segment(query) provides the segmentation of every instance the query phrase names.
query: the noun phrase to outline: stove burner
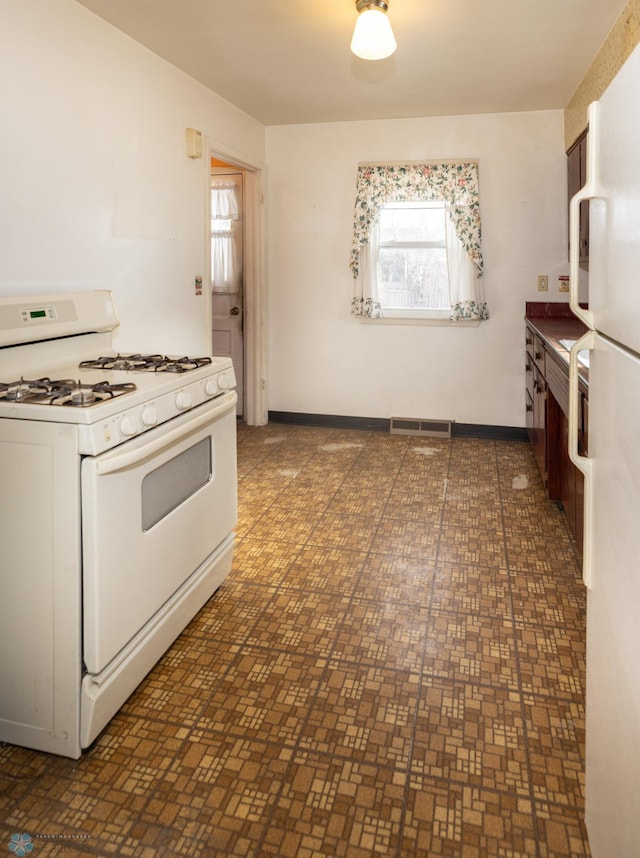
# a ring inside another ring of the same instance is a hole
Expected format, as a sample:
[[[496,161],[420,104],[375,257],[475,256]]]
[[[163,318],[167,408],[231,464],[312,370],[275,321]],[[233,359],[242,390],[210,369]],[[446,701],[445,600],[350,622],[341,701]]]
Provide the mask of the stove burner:
[[[180,357],[174,358],[161,355],[146,355],[136,354],[124,355],[118,354],[114,356],[102,356],[95,359],[82,361],[79,365],[79,369],[93,369],[112,370],[183,373],[211,364],[211,357]]]
[[[43,378],[35,380],[26,380],[22,378],[18,381],[7,384],[0,383],[0,400],[4,400],[19,403],[82,407],[86,407],[136,390],[136,385],[132,383],[120,384],[110,384],[106,381],[95,384],[84,384],[79,381],[69,379],[53,380],[49,378]]]
[[[21,402],[25,400],[34,393],[47,390],[51,379],[45,378],[34,380],[25,380],[22,376],[19,381],[12,382],[7,384],[0,383],[0,399],[15,402]]]
[[[150,363],[149,368],[156,372],[165,372],[184,373],[201,367],[211,363],[211,358],[206,357],[196,358],[185,357],[175,358],[164,357],[157,359],[153,359]]]
[[[103,356],[93,359],[83,361],[79,364],[79,368],[86,369],[118,370],[129,371],[143,371],[147,368],[149,360],[160,360],[161,356],[158,355],[148,356],[137,354],[124,355],[118,354],[114,356]]]
[[[70,397],[70,404],[74,406],[86,406],[94,403],[97,399],[96,394],[93,388],[79,387],[71,390]]]

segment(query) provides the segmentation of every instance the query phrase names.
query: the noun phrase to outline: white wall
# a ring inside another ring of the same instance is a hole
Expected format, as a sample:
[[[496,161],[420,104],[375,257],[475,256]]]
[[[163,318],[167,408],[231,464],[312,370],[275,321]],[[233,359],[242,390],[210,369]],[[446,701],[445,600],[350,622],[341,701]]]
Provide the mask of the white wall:
[[[558,291],[557,274],[567,273],[566,180],[562,111],[272,127],[267,128],[269,291],[269,410],[374,417],[420,417],[499,426],[524,426],[524,316],[526,300],[566,300]],[[478,157],[486,294],[491,318],[474,329],[364,324],[349,316],[353,284],[348,267],[357,163],[363,161],[396,161]],[[549,274],[549,296],[537,292],[537,274]]]
[[[122,323],[115,346],[122,350],[205,353],[210,350],[210,325],[205,316],[205,298],[194,296],[194,276],[205,272],[205,227],[206,159],[191,160],[185,155],[184,132],[187,127],[197,128],[214,141],[217,150],[259,166],[264,160],[264,127],[256,121],[71,0],[0,0],[0,295],[13,295],[99,288],[113,290]]]

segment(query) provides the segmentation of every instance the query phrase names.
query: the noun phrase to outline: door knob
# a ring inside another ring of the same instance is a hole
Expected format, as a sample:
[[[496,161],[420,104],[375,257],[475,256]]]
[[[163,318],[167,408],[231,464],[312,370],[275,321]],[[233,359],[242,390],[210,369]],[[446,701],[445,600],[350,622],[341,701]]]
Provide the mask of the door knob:
[[[233,316],[238,316],[240,313],[240,308],[237,306],[235,306],[230,309],[229,314]]]

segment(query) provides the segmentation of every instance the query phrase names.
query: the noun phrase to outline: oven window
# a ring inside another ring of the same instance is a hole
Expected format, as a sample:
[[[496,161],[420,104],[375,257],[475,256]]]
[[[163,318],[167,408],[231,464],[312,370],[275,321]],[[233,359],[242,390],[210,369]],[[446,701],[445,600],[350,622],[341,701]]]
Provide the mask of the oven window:
[[[142,530],[147,532],[173,510],[177,508],[197,491],[209,482],[212,476],[212,466],[211,437],[207,437],[145,476],[142,483]]]

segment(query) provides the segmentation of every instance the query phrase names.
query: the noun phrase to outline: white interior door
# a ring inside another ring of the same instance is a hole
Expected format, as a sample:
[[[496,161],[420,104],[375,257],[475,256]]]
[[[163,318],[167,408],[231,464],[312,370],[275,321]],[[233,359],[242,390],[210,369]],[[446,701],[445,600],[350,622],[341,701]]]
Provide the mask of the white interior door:
[[[240,312],[235,318],[236,328],[229,327],[229,318],[220,319],[220,305],[212,312],[212,291],[207,290],[205,305],[207,311],[203,319],[207,332],[214,330],[212,338],[212,353],[224,351],[225,345],[218,336],[224,331],[236,370],[239,408],[244,420],[250,425],[265,425],[268,421],[267,398],[267,332],[266,301],[264,195],[264,165],[245,161],[209,140],[208,149],[210,159],[203,174],[209,198],[213,179],[240,173],[243,183],[242,222],[242,267],[241,302],[227,304],[228,311],[238,305]],[[207,242],[206,267],[208,278],[212,275],[211,242]],[[237,340],[238,327],[241,334],[239,344],[234,348],[230,341]],[[208,233],[210,224],[207,218],[206,228]],[[212,327],[212,314],[215,321]]]
[[[238,402],[237,407],[238,417],[244,414],[244,350],[243,327],[244,256],[244,177],[242,172],[214,166],[211,171],[211,235],[212,311],[212,351],[214,355],[230,357],[233,361],[237,383]]]
[[[237,415],[242,417],[243,411],[244,392],[243,388],[244,370],[243,311],[243,296],[241,292],[217,293],[212,294],[212,347],[214,355],[231,357],[233,362],[237,383],[237,392],[238,396]]]

